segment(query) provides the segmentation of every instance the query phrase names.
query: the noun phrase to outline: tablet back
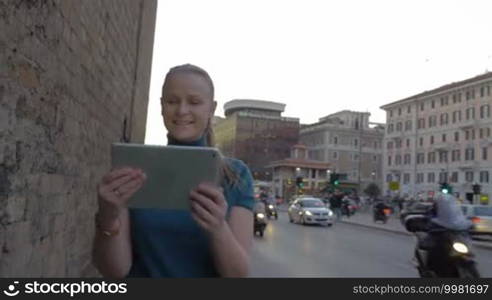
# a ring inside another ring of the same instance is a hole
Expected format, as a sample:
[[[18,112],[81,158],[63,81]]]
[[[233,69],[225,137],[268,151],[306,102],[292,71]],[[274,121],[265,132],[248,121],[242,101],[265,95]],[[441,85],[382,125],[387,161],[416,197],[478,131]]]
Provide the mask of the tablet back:
[[[205,181],[219,184],[220,177],[219,173],[220,157],[217,149],[208,147],[172,146],[166,146],[113,143],[112,148],[112,168],[128,166],[142,169],[147,174],[147,179],[141,189],[135,193],[128,203],[128,207],[139,208],[152,208],[190,210],[189,192],[200,183]]]

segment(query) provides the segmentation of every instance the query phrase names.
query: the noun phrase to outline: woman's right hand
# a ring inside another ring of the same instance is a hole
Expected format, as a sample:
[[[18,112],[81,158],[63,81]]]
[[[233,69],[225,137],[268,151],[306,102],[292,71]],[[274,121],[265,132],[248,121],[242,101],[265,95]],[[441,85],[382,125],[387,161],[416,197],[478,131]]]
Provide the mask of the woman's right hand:
[[[118,218],[122,210],[126,208],[128,200],[142,187],[146,177],[142,170],[127,167],[123,168],[115,169],[104,175],[101,181],[98,185],[98,191],[99,213],[103,215],[107,218],[114,219]]]

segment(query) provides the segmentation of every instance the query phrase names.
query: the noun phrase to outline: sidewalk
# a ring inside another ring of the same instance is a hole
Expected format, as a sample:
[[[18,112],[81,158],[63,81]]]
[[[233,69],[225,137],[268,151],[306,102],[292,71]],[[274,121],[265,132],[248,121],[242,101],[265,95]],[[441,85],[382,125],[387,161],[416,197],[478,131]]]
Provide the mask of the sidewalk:
[[[373,219],[372,213],[366,212],[358,212],[349,218],[343,217],[340,222],[350,224],[371,228],[404,235],[413,236],[413,234],[407,231],[401,223],[398,215],[392,215],[389,219],[385,225],[379,221],[375,223]],[[492,242],[478,241],[473,240],[473,244],[478,247],[487,249],[492,250]]]

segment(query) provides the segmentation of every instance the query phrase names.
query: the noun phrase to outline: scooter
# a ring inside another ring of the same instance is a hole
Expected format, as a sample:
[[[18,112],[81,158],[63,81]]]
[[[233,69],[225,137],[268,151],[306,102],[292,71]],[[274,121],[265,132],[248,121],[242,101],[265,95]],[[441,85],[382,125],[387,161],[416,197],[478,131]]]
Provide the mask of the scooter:
[[[342,201],[341,212],[342,216],[347,216],[348,218],[353,215],[355,214],[356,209],[355,205],[354,205],[348,201]]]
[[[266,205],[266,214],[268,219],[271,219],[269,218],[274,217],[277,221],[278,217],[278,213],[277,208],[275,204],[270,204]]]
[[[416,235],[417,241],[414,253],[416,262],[416,267],[421,278],[438,278],[445,277],[468,278],[480,278],[475,262],[468,231],[457,231],[448,229],[431,223],[428,216],[422,215],[410,215],[405,218],[405,226],[408,232],[412,232]]]
[[[266,228],[267,224],[267,222],[265,218],[265,214],[264,214],[260,212],[255,212],[254,219],[254,231],[255,235],[257,233],[262,237],[263,237],[265,228]]]

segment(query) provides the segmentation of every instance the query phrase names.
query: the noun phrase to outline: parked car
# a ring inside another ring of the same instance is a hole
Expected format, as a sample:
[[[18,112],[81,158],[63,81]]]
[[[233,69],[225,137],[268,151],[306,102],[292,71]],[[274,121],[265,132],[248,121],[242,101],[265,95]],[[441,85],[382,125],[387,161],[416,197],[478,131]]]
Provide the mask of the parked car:
[[[324,203],[318,198],[310,198],[302,197],[296,199],[290,206],[288,210],[289,221],[302,224],[318,224],[322,225],[329,226],[333,225],[334,220],[332,211],[326,207]]]
[[[486,205],[478,205],[464,204],[460,205],[462,209],[465,216],[473,222],[474,226],[471,232],[474,235],[492,235],[492,206]]]

